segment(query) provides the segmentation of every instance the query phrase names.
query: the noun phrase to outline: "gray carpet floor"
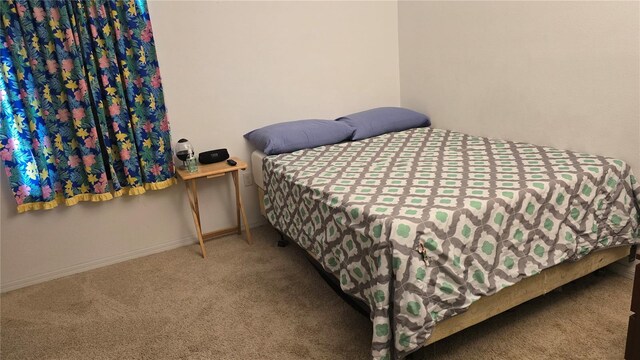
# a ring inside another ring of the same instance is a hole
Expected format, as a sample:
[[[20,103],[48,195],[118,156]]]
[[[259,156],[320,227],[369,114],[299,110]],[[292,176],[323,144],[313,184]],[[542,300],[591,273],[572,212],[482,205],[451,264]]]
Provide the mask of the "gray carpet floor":
[[[278,248],[275,244],[278,237],[274,230],[266,226],[253,230],[255,245],[249,246],[241,237],[233,236],[207,242],[208,260],[200,258],[198,245],[184,247],[20,289],[1,295],[1,359],[368,359],[371,334],[371,323],[345,303],[321,278],[296,247]],[[598,275],[590,275],[557,291],[527,303],[428,347],[418,356],[429,359],[623,359],[632,282],[613,273],[605,272]]]

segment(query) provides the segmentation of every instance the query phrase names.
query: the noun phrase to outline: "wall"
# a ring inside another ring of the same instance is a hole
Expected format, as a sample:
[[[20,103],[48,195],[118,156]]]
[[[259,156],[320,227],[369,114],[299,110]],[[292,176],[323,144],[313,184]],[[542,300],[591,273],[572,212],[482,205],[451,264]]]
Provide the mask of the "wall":
[[[251,152],[241,135],[257,127],[276,122],[301,118],[330,118],[380,105],[399,106],[398,41],[397,2],[196,2],[180,1],[164,2],[148,1],[152,20],[174,140],[185,137],[192,141],[197,152],[226,146],[233,155],[248,159]],[[4,178],[0,182],[1,286],[4,291],[95,267],[194,242],[195,235],[182,184],[166,190],[97,204],[86,203],[71,207],[17,215]],[[232,214],[233,202],[228,181],[208,181],[199,184],[203,226],[208,229],[231,226],[235,220]],[[242,188],[250,224],[261,223],[254,186]]]
[[[402,105],[428,113],[436,127],[456,130],[472,134],[535,143],[611,156],[626,160],[640,176],[640,2],[434,2],[400,1],[398,10]],[[632,268],[617,264],[620,271],[630,273]]]
[[[639,2],[427,2],[399,1],[399,31],[402,105],[429,113],[436,127],[458,130],[472,134],[530,142],[618,157],[630,163],[640,176],[640,39]]]

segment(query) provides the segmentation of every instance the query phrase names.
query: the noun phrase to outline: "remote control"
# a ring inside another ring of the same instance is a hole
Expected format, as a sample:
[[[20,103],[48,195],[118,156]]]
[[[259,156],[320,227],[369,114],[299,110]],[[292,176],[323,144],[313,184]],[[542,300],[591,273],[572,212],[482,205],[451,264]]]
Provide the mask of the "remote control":
[[[237,162],[231,159],[228,159],[227,162],[230,166],[234,166],[237,165]]]

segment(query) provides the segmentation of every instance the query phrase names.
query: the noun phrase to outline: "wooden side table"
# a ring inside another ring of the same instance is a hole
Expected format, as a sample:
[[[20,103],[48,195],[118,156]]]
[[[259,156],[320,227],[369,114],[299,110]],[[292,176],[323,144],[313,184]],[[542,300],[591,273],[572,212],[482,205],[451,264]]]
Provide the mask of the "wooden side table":
[[[205,165],[199,164],[197,172],[191,173],[183,169],[178,169],[177,174],[185,183],[193,217],[197,235],[200,245],[203,258],[206,258],[206,252],[203,241],[235,233],[241,235],[241,219],[244,224],[248,243],[252,245],[252,239],[247,219],[240,195],[239,170],[246,170],[248,166],[247,163],[237,158],[232,158],[237,164],[233,166],[229,165],[226,161]],[[196,185],[196,180],[204,178],[209,179],[223,177],[228,174],[231,174],[235,188],[236,204],[237,226],[205,233],[202,232],[198,200]]]

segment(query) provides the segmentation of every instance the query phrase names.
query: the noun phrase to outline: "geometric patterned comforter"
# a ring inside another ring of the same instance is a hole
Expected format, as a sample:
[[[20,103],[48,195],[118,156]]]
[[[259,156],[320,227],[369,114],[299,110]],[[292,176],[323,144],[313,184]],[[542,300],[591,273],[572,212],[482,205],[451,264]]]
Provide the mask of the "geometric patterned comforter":
[[[372,357],[376,359],[402,358],[423,345],[437,323],[466,310],[474,301],[564,261],[574,261],[596,249],[635,243],[638,239],[640,190],[629,166],[620,160],[522,143],[472,136],[451,131],[428,128],[418,128],[371,138],[266,157],[263,162],[266,212],[270,223],[304,248],[329,272],[338,277],[343,291],[369,304],[373,324]]]

